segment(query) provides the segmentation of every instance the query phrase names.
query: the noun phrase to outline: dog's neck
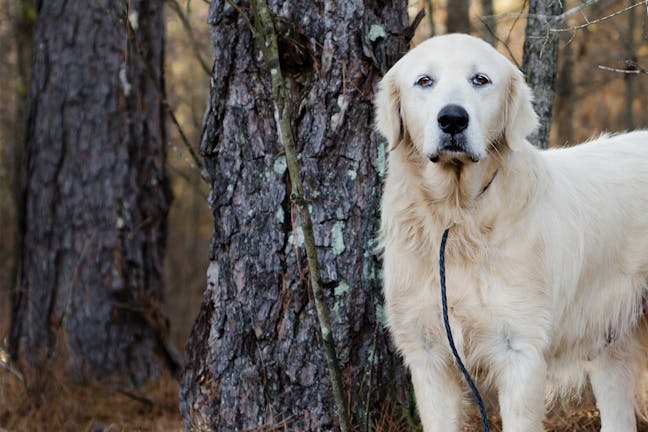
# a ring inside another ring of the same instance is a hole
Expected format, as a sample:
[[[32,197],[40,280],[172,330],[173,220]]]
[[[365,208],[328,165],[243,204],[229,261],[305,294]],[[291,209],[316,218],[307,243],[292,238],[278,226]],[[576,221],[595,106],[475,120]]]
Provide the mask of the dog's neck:
[[[530,183],[515,181],[516,177],[527,163],[523,154],[509,155],[499,152],[496,157],[489,157],[479,162],[468,165],[443,168],[426,159],[411,148],[401,146],[390,153],[382,205],[381,236],[384,244],[398,244],[398,248],[423,256],[437,250],[444,228],[454,226],[446,257],[461,255],[465,260],[475,261],[489,250],[485,245],[507,233],[507,226],[500,230],[499,220],[516,220],[514,213],[526,205],[525,192],[519,189]],[[510,213],[507,218],[502,213]]]
[[[477,198],[484,194],[491,185],[495,179],[499,171],[499,168],[496,168],[491,178],[488,182],[482,189],[480,193]]]
[[[386,189],[392,189],[386,194],[391,202],[383,204],[383,213],[389,213],[386,217],[395,216],[392,222],[416,226],[424,219],[432,219],[425,226],[445,227],[456,224],[459,230],[467,230],[466,235],[473,237],[490,232],[496,228],[499,220],[516,220],[514,214],[523,211],[525,206],[529,204],[527,196],[532,196],[527,189],[534,187],[535,181],[520,181],[519,175],[535,177],[541,174],[531,171],[531,167],[544,166],[540,163],[530,163],[529,159],[538,157],[538,152],[529,145],[519,150],[513,151],[507,148],[492,149],[492,154],[476,163],[471,162],[442,164],[431,162],[410,146],[402,146],[390,152],[390,157]],[[502,218],[505,213],[511,213],[510,218]],[[403,193],[407,189],[414,193]]]
[[[461,213],[474,209],[485,196],[493,184],[501,168],[501,159],[490,156],[478,162],[454,160],[434,163],[423,159],[414,164],[418,169],[421,180],[420,185],[422,191],[429,201],[438,204],[434,207],[442,207],[446,209],[453,209]]]

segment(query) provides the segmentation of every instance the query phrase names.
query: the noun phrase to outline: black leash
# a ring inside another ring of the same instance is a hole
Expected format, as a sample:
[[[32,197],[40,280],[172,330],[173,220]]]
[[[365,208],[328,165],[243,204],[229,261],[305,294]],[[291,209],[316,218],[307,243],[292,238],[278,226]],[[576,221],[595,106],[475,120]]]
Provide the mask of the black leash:
[[[449,322],[446,291],[445,268],[445,248],[450,227],[445,229],[442,238],[439,256],[441,295],[442,303],[443,317],[447,338],[455,360],[460,370],[468,384],[477,402],[481,416],[484,432],[489,432],[489,428],[487,414],[480,394],[472,378],[461,359],[455,345],[451,329]]]

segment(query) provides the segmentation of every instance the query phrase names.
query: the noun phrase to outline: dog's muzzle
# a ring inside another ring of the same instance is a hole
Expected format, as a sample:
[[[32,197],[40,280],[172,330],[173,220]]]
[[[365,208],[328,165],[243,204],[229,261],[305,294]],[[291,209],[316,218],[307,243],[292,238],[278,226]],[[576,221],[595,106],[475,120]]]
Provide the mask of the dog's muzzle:
[[[429,156],[430,161],[435,163],[439,161],[442,155],[446,155],[451,159],[458,159],[468,157],[472,162],[477,162],[479,159],[471,150],[468,145],[466,137],[464,133],[469,124],[469,116],[467,112],[463,107],[454,104],[450,104],[441,109],[437,117],[438,126],[442,132],[439,143],[437,153]]]

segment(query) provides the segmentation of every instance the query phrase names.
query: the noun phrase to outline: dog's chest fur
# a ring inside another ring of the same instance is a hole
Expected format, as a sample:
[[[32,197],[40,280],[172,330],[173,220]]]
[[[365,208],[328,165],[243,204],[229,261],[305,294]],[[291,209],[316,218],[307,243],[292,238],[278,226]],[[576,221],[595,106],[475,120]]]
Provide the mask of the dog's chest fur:
[[[475,238],[461,238],[455,233],[461,229],[455,226],[450,232],[446,258],[446,281],[450,321],[457,341],[469,365],[487,367],[488,359],[516,349],[519,340],[534,339],[540,347],[546,347],[551,329],[546,312],[549,308],[550,299],[546,291],[546,282],[537,270],[537,265],[521,262],[515,253],[503,254],[501,250],[485,248],[480,251],[464,251],[474,245]],[[439,273],[439,242],[426,240],[428,252],[427,256],[394,249],[385,252],[386,277],[398,277],[414,283],[390,284],[385,293],[390,325],[394,334],[401,336],[417,328],[418,337],[406,336],[405,344],[411,344],[411,350],[439,349],[449,356],[449,350],[442,321]],[[522,285],[526,289],[515,289]]]

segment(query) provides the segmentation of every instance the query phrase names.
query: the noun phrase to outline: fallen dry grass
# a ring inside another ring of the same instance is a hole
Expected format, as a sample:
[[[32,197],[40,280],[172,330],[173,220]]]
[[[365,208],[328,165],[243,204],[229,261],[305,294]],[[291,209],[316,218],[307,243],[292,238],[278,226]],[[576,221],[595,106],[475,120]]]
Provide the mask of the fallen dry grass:
[[[545,422],[546,432],[600,432],[600,420],[598,411],[592,403],[586,403],[582,407],[576,408],[557,409],[549,413]],[[482,432],[480,418],[473,417],[471,422],[464,428],[464,432]],[[491,432],[497,432],[502,431],[500,419],[493,419],[491,426]],[[638,432],[648,432],[648,424],[642,422],[638,427]]]
[[[563,408],[558,408],[549,413],[545,422],[546,432],[600,432],[600,419],[598,411],[592,402],[588,402],[579,407]],[[470,423],[464,430],[464,432],[479,432],[482,430],[479,418],[475,416]],[[495,418],[491,427],[491,432],[497,432],[502,430],[499,418]],[[638,432],[648,432],[648,424],[642,423],[638,425]]]
[[[14,432],[47,432],[52,431],[91,432],[154,431],[172,432],[184,430],[178,408],[178,382],[170,376],[163,376],[159,379],[136,389],[121,388],[112,384],[96,382],[79,384],[64,380],[59,374],[48,371],[40,373],[40,377],[25,379],[29,384],[25,385],[15,376],[0,368],[0,432],[9,431]]]
[[[74,383],[63,378],[63,374],[55,370],[41,371],[25,379],[26,386],[15,375],[0,366],[0,432],[86,432],[124,432],[128,431],[179,432],[184,430],[178,407],[178,382],[168,374],[137,389],[130,389],[103,382]],[[558,407],[550,413],[545,424],[547,432],[592,432],[600,430],[600,420],[594,404],[588,398],[580,407]],[[378,432],[421,432],[420,428],[410,417],[405,408],[386,405],[380,414],[373,420],[373,431]],[[464,432],[481,432],[481,424],[475,409],[470,415]],[[258,429],[264,432],[301,432],[290,427],[290,420],[272,428]],[[501,423],[498,418],[490,418],[492,432],[501,431]],[[648,424],[642,422],[638,432],[648,432]],[[489,407],[490,415],[495,411],[493,407]]]
[[[571,406],[557,407],[549,413],[545,422],[546,432],[600,432],[600,419],[598,411],[589,396],[580,406]],[[403,411],[394,414],[393,410],[385,409],[374,423],[374,432],[423,432],[420,427],[413,426],[412,421]],[[464,432],[481,432],[483,429],[476,408],[469,413]],[[491,432],[502,432],[502,427],[500,418],[493,415],[497,409],[491,405],[488,409]],[[638,432],[648,432],[648,423],[643,422],[638,425]]]

